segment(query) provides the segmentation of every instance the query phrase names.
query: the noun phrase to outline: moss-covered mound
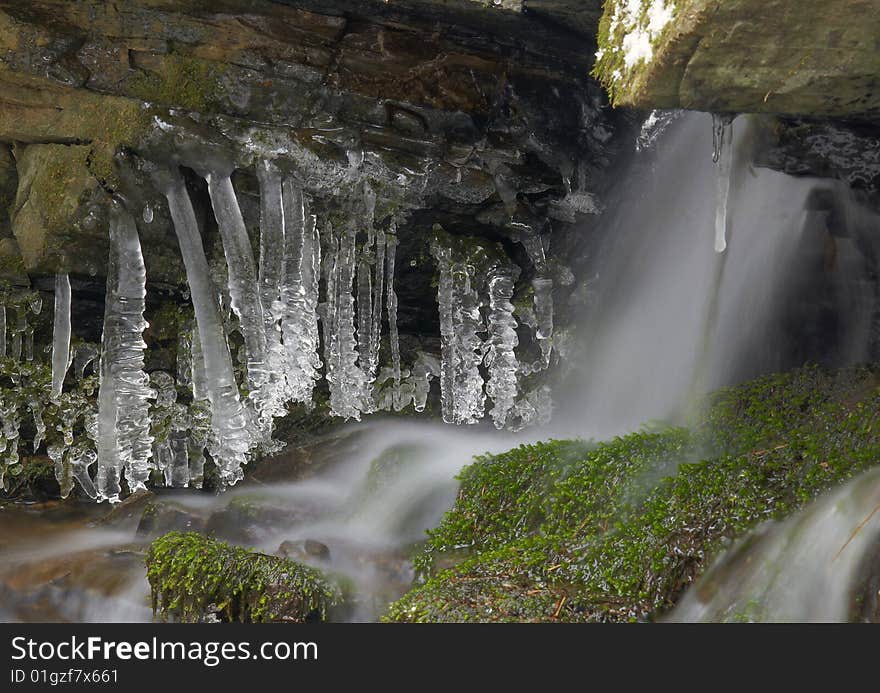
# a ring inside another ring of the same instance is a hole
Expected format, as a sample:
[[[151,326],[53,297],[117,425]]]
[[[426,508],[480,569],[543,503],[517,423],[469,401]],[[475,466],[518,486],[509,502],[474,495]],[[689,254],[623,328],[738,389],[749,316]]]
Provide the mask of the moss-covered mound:
[[[570,441],[550,441],[479,459],[462,473],[459,500],[434,532],[415,564],[426,581],[390,607],[386,621],[618,621],[650,619],[664,612],[726,544],[763,520],[782,517],[831,487],[880,461],[880,372],[867,368],[854,368],[832,373],[810,366],[787,374],[769,376],[712,395],[694,428],[645,431],[597,445]]]
[[[214,540],[195,533],[171,532],[152,542],[146,558],[148,579],[151,586],[154,613],[162,619],[189,622],[216,620],[239,622],[268,622],[273,621],[302,622],[324,619],[329,608],[341,600],[340,590],[315,570],[286,559],[257,553]]]

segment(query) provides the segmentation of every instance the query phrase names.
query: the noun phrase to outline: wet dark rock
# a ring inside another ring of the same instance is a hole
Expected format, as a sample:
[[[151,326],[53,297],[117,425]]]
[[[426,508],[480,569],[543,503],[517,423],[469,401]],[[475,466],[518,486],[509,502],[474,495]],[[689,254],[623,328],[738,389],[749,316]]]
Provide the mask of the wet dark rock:
[[[206,533],[228,541],[244,544],[254,544],[272,533],[281,531],[286,527],[317,517],[320,511],[316,506],[305,503],[298,503],[294,508],[277,505],[271,501],[255,496],[240,495],[235,497],[223,508],[212,513],[205,524]]]
[[[329,547],[325,543],[310,539],[296,541],[286,540],[281,543],[276,553],[286,558],[301,561],[311,562],[316,560],[326,562],[330,560],[331,556]]]
[[[150,502],[144,509],[137,527],[136,533],[139,538],[155,537],[171,531],[202,531],[205,526],[205,520],[191,512],[166,500],[160,499]]]

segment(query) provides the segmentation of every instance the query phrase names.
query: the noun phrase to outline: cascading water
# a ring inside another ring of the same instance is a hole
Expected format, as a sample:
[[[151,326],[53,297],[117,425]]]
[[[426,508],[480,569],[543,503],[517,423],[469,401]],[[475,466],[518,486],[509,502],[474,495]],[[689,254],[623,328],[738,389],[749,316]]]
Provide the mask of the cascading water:
[[[880,532],[880,470],[875,469],[817,500],[784,522],[763,524],[724,553],[688,591],[667,619],[673,621],[843,622],[851,617],[850,610],[858,589],[864,587],[857,582],[867,561],[874,560]],[[876,608],[878,596],[875,588],[867,596]]]
[[[691,399],[707,391],[763,373],[783,370],[806,361],[785,353],[784,345],[800,343],[804,334],[786,320],[815,269],[802,260],[827,242],[845,245],[826,228],[821,214],[810,211],[809,199],[817,188],[834,187],[835,182],[793,177],[751,166],[748,123],[738,121],[737,136],[723,143],[720,158],[730,157],[730,202],[717,199],[711,117],[692,113],[676,118],[656,141],[656,151],[639,154],[619,200],[610,204],[605,223],[605,245],[596,256],[595,272],[599,274],[595,299],[580,318],[583,355],[574,365],[580,377],[570,379],[571,388],[556,395],[570,415],[558,418],[553,424],[560,433],[605,437],[636,429],[646,421],[673,418],[685,412]],[[839,334],[840,356],[835,365],[857,362],[866,357],[864,333],[870,307],[865,300],[842,291],[830,297],[842,320]],[[727,236],[725,253],[713,254],[713,230],[722,206],[725,210]],[[829,281],[847,283],[847,272],[844,266],[830,266]]]

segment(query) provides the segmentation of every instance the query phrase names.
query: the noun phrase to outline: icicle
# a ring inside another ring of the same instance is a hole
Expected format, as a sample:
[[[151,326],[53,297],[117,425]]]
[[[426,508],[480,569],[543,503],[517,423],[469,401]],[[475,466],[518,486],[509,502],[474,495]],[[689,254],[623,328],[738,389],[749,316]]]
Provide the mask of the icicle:
[[[283,316],[281,296],[284,267],[285,223],[282,195],[282,182],[280,173],[275,165],[269,161],[261,160],[256,167],[260,191],[260,235],[258,281],[266,338],[268,372],[274,400],[268,407],[273,415],[284,414],[284,400],[287,395],[285,380],[285,353],[283,349],[280,322]]]
[[[55,297],[52,354],[51,358],[52,368],[52,377],[51,394],[52,398],[58,398],[61,394],[65,377],[70,363],[71,317],[71,288],[68,275],[64,274],[57,274],[55,278]]]
[[[145,488],[149,477],[152,444],[148,400],[154,396],[143,368],[145,344],[142,332],[149,326],[144,319],[146,276],[140,243],[134,219],[117,201],[111,209],[110,228],[111,249],[108,270],[100,374],[98,426],[98,456],[97,487],[100,500],[118,501],[123,471],[131,492]]]
[[[308,213],[305,198],[299,185],[291,177],[282,183],[284,211],[283,279],[281,285],[281,326],[288,397],[294,401],[311,405],[313,388],[320,375],[321,361],[319,356],[318,297],[321,262],[321,245],[314,216]],[[324,320],[325,350],[329,345],[329,323]]]
[[[535,335],[542,354],[542,366],[545,368],[549,366],[552,347],[552,339],[554,327],[554,312],[552,292],[553,288],[553,280],[546,278],[537,277],[532,280],[534,309],[537,327]]]
[[[42,404],[36,400],[28,403],[33,416],[35,431],[32,448],[35,455],[45,439],[46,427],[43,417],[43,409]]]
[[[733,154],[732,140],[733,136],[733,116],[713,114],[713,161],[717,166],[716,194],[715,233],[715,251],[721,254],[726,248],[728,205]]]
[[[24,348],[25,360],[28,362],[32,362],[34,358],[34,327],[29,324],[25,330]]]
[[[186,406],[175,402],[171,419],[170,443],[171,451],[171,471],[168,485],[177,488],[183,488],[189,486],[190,480],[189,438],[188,432],[192,423]]]
[[[412,369],[413,391],[413,401],[414,407],[417,412],[421,412],[425,409],[430,389],[430,382],[432,378],[440,375],[441,371],[441,366],[439,360],[434,356],[423,352],[419,352],[415,363]]]
[[[372,341],[372,319],[373,315],[372,302],[373,293],[372,288],[372,268],[368,258],[371,248],[367,246],[362,248],[357,269],[357,309],[358,313],[357,328],[357,341],[361,367],[367,387],[371,387],[376,374],[370,362]]]
[[[369,358],[370,372],[375,375],[378,367],[381,341],[381,334],[386,248],[386,236],[384,230],[377,229],[375,235],[374,277],[373,288],[371,330],[369,352]]]
[[[389,340],[391,356],[391,364],[393,384],[393,400],[395,409],[400,410],[405,406],[401,401],[400,393],[401,373],[401,365],[397,316],[398,303],[397,296],[394,286],[396,251],[398,240],[394,233],[396,229],[392,226],[392,234],[388,236],[386,247],[386,257],[387,273],[386,278],[387,300],[387,312],[389,328]]]
[[[69,461],[65,464],[65,455],[67,452],[67,446],[58,443],[48,445],[47,453],[54,464],[55,476],[59,484],[61,499],[67,498],[74,485],[72,473],[72,468]]]
[[[222,485],[232,485],[243,477],[242,466],[247,462],[247,454],[253,442],[247,427],[247,417],[240,401],[238,389],[233,374],[232,361],[226,341],[221,316],[216,303],[213,284],[201,240],[194,211],[183,181],[178,172],[158,179],[166,195],[186,270],[198,331],[202,359],[194,359],[194,364],[202,361],[204,365],[204,387],[211,406],[211,434],[209,444],[209,452],[217,464]]]
[[[488,350],[484,359],[490,375],[485,390],[494,402],[490,413],[497,429],[504,428],[508,413],[513,406],[518,392],[517,379],[518,362],[515,353],[518,342],[516,331],[517,322],[513,315],[513,306],[511,302],[515,279],[513,272],[507,268],[496,266],[490,272],[488,284],[490,312],[488,322]]]
[[[22,341],[24,333],[28,328],[25,306],[20,302],[16,309],[16,316],[17,320],[16,325],[13,331],[12,350],[12,358],[17,361],[21,361],[22,351]]]
[[[430,247],[440,271],[438,293],[441,339],[441,396],[443,420],[448,423],[465,424],[475,423],[483,416],[485,400],[482,377],[478,369],[483,357],[483,342],[478,333],[483,329],[479,298],[471,283],[472,267],[462,262],[453,262],[451,249],[435,240]]]
[[[258,414],[261,427],[270,426],[273,413],[272,387],[268,386],[267,351],[266,329],[250,240],[241,213],[233,186],[229,175],[212,172],[206,176],[210,198],[222,240],[227,264],[229,293],[232,308],[238,318],[247,356],[247,380],[251,398]]]
[[[483,380],[479,370],[479,366],[483,358],[482,348],[484,343],[479,334],[483,329],[479,298],[471,283],[472,268],[463,263],[455,263],[452,268],[454,312],[454,336],[457,354],[457,367],[454,378],[454,422],[458,424],[474,424],[484,415],[485,395],[483,391]]]
[[[7,353],[6,335],[7,331],[6,323],[7,321],[7,313],[5,305],[0,305],[0,357],[5,357]]]
[[[441,372],[440,377],[442,417],[446,423],[454,423],[454,411],[455,373],[457,365],[457,354],[455,338],[453,288],[451,250],[435,241],[430,247],[439,271],[438,292],[438,305],[441,339]]]
[[[356,230],[352,224],[340,234],[338,250],[332,271],[334,276],[333,286],[336,294],[332,315],[327,377],[330,388],[330,410],[332,415],[359,420],[361,413],[367,406],[364,373],[357,364],[358,352],[355,331],[353,286],[355,263],[355,248]]]

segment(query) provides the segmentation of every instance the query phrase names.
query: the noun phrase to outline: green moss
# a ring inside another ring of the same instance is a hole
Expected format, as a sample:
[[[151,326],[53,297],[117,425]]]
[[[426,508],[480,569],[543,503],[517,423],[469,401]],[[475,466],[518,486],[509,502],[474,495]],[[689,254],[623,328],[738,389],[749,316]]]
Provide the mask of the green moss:
[[[199,621],[214,613],[226,621],[251,622],[287,621],[298,622],[326,617],[327,609],[341,601],[341,592],[317,571],[289,560],[254,552],[210,539],[195,533],[170,532],[151,543],[146,559],[147,576],[151,586],[154,612],[161,618],[189,622]]]
[[[641,61],[627,68],[625,61],[624,40],[630,30],[637,26],[645,29],[649,22],[648,12],[655,0],[642,0],[638,16],[627,21],[614,21],[616,14],[624,12],[623,7],[630,4],[622,0],[606,0],[598,28],[597,41],[599,50],[591,74],[607,89],[612,105],[621,105],[623,96],[629,93],[634,87],[639,78],[640,70],[645,64]],[[655,53],[667,34],[675,24],[675,17],[651,41]],[[666,0],[666,5],[675,8],[676,17],[680,11],[675,0]]]
[[[223,90],[220,80],[224,71],[222,64],[209,62],[173,54],[166,56],[155,72],[144,72],[133,77],[127,84],[129,92],[145,101],[202,112],[208,110],[217,105]]]
[[[712,395],[692,430],[645,431],[595,446],[584,443],[552,441],[482,458],[463,471],[457,504],[432,533],[416,564],[425,582],[392,606],[386,619],[407,621],[528,620],[609,621],[652,619],[673,605],[681,592],[733,538],[739,537],[764,520],[785,517],[811,499],[880,461],[880,424],[875,416],[880,404],[880,373],[863,367],[831,372],[810,366],[787,374],[769,376]],[[450,566],[450,551],[459,562]]]

